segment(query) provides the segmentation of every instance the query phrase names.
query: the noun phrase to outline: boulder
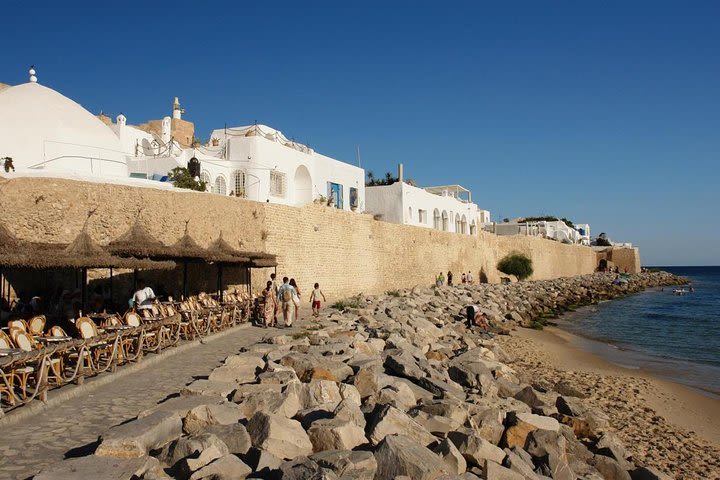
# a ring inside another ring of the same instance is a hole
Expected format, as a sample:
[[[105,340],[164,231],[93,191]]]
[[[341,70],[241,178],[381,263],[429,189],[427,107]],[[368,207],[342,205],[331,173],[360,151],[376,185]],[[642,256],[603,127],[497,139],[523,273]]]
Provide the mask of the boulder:
[[[455,445],[450,440],[446,438],[433,448],[433,451],[441,457],[445,462],[450,473],[459,475],[464,473],[467,468],[467,462]]]
[[[375,451],[375,457],[378,467],[374,480],[392,480],[404,475],[414,480],[433,480],[444,474],[449,473],[449,469],[443,459],[425,447],[419,444],[411,438],[403,435],[387,435]]]
[[[209,425],[227,425],[234,424],[245,418],[244,413],[237,404],[227,402],[219,404],[207,404],[196,407],[189,411],[183,420],[183,431],[188,434],[196,433]]]
[[[366,368],[361,368],[355,375],[353,379],[353,384],[357,389],[362,399],[368,397],[379,391],[381,382],[380,377],[382,372],[376,367],[370,367]]]
[[[537,480],[538,478],[534,471],[534,466],[532,462],[532,457],[523,450],[519,448],[515,448],[511,449],[507,448],[505,450],[506,456],[503,465],[511,470],[520,474],[527,480]]]
[[[183,388],[180,393],[185,396],[201,395],[217,399],[225,400],[237,387],[237,382],[213,381],[206,379],[198,379]]]
[[[257,374],[264,365],[264,361],[260,360],[263,364],[259,365],[256,357],[246,357],[243,361],[238,360],[230,364],[226,363],[225,365],[215,368],[208,377],[208,381],[226,382],[230,383],[234,382],[239,384],[255,382]]]
[[[483,470],[482,479],[485,480],[526,480],[525,476],[508,468],[506,468],[490,460],[486,460]]]
[[[240,408],[245,418],[251,418],[256,412],[266,412],[291,418],[295,416],[302,405],[296,390],[293,387],[297,384],[292,384],[287,386],[283,392],[279,393],[272,391],[263,391],[253,395],[245,396],[240,404]]]
[[[233,454],[228,454],[220,457],[193,473],[190,477],[190,480],[244,480],[252,473],[252,469]]]
[[[387,435],[398,434],[407,436],[423,446],[433,443],[437,440],[432,434],[405,413],[389,405],[378,406],[373,413],[367,428],[368,437],[373,445],[378,445]]]
[[[262,384],[272,384],[283,385],[300,381],[293,369],[287,369],[285,370],[265,371],[257,376],[258,381]]]
[[[477,432],[472,429],[466,428],[461,428],[448,434],[448,438],[453,442],[469,464],[482,468],[486,460],[490,460],[500,465],[505,457],[503,450],[480,436]]]
[[[355,424],[354,421],[337,418],[325,419],[314,421],[307,432],[312,443],[315,452],[327,450],[351,450],[358,446],[368,443],[364,429]]]
[[[349,401],[353,403],[359,407],[362,403],[360,394],[357,388],[353,385],[345,383],[341,383],[339,386],[340,395],[343,400]]]
[[[150,450],[159,448],[182,435],[182,419],[174,412],[158,411],[145,417],[136,419],[130,422],[113,427],[101,436],[100,444],[94,454],[98,456],[121,458],[135,458],[144,457]]]
[[[45,468],[32,478],[40,480],[75,480],[79,478],[99,480],[122,480],[130,478],[139,478],[157,465],[157,461],[151,457],[121,458],[112,458],[91,455],[82,457],[69,459],[60,462],[56,462]]]
[[[182,437],[169,444],[163,449],[158,458],[164,463],[170,466],[174,466],[184,459],[191,457],[196,458],[205,451],[209,451],[217,452],[216,456],[196,468],[191,468],[191,472],[217,458],[230,452],[229,449],[220,438],[210,433],[201,433],[199,434]]]
[[[603,476],[604,480],[632,480],[630,474],[613,458],[603,455],[595,455],[592,460],[591,463],[596,470]]]
[[[182,477],[186,478],[196,471],[207,465],[213,461],[225,455],[229,454],[227,447],[220,448],[217,444],[203,450],[196,456],[184,458],[179,464],[178,471],[181,472]]]
[[[277,415],[258,412],[248,421],[247,430],[254,447],[266,450],[279,458],[291,459],[301,455],[308,455],[312,453],[313,449],[312,443],[299,422]]]
[[[256,475],[262,478],[272,478],[271,472],[274,472],[278,470],[283,462],[284,461],[269,452],[261,449],[251,448],[245,456],[244,459],[247,464],[251,466]]]
[[[212,434],[219,438],[227,446],[229,453],[237,455],[245,455],[251,447],[252,443],[249,435],[244,425],[238,423],[229,425],[209,425],[202,432]]]
[[[524,448],[528,434],[533,431],[540,429],[558,432],[560,428],[558,421],[551,417],[546,417],[528,413],[514,413],[508,416],[509,427],[505,431],[501,442],[503,446],[511,448],[514,447]]]
[[[422,410],[414,410],[411,414],[412,418],[430,432],[435,435],[444,436],[449,432],[457,429],[463,425],[455,419],[430,414]]]
[[[632,480],[672,480],[672,477],[668,476],[657,469],[653,467],[639,467],[634,470],[630,473]]]
[[[321,405],[329,405],[335,408],[342,400],[338,384],[334,381],[322,380],[296,385],[291,385],[297,392],[301,407],[306,409],[320,406]]]
[[[378,467],[375,457],[372,452],[366,451],[334,450],[329,450],[314,454],[310,458],[322,467],[331,470],[344,480],[373,480]]]
[[[528,434],[526,445],[526,451],[535,458],[535,463],[542,463],[551,477],[556,480],[575,480],[575,474],[570,468],[566,452],[567,442],[561,433],[545,430],[536,430]]]
[[[337,476],[332,470],[323,468],[314,461],[303,455],[292,460],[284,462],[280,465],[280,471],[279,478],[282,480],[338,480]]]
[[[343,399],[338,405],[333,412],[334,418],[349,420],[364,430],[366,426],[366,421],[364,415],[359,406],[355,404],[353,400]]]

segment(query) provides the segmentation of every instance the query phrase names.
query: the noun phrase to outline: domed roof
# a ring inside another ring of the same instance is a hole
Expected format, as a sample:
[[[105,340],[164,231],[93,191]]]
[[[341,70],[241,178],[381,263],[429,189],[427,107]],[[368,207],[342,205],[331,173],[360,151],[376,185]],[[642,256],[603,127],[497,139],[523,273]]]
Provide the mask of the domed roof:
[[[127,176],[127,167],[119,138],[108,126],[80,105],[54,90],[36,83],[25,83],[0,91],[0,157],[8,156],[13,158],[14,166],[18,169],[32,168],[98,175]]]

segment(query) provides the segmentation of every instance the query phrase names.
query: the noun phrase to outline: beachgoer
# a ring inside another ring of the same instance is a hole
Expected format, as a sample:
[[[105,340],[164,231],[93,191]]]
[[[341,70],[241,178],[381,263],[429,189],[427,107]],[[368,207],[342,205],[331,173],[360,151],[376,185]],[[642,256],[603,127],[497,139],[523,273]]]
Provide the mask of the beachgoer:
[[[486,331],[489,330],[490,326],[481,310],[477,305],[467,305],[465,308],[467,327],[471,330],[474,326],[478,326],[482,328]]]
[[[320,298],[322,297],[323,301],[327,301],[324,294],[319,287],[319,283],[314,283],[314,289],[311,294],[310,301],[312,306],[313,316],[318,317],[320,312],[321,304]]]
[[[283,284],[278,289],[277,299],[283,314],[285,327],[289,327],[292,326],[293,316],[295,310],[294,306],[293,297],[295,290],[289,283],[288,277],[283,277]]]
[[[268,281],[265,290],[263,290],[264,304],[263,318],[264,320],[264,327],[275,326],[275,316],[277,309],[276,295],[274,293],[273,281]]]
[[[445,281],[445,278],[443,272],[440,272],[436,279],[436,286],[443,286]]]
[[[448,286],[452,286],[453,285],[452,280],[453,282],[453,275],[451,271],[448,271],[447,276],[447,284]]]
[[[134,305],[137,310],[151,309],[153,301],[156,297],[152,289],[148,286],[147,286],[145,281],[141,280],[138,284],[140,288],[134,293],[133,299]]]
[[[462,284],[466,284],[467,282],[467,278],[465,273],[462,273],[461,278],[461,282]]]
[[[273,295],[277,298],[279,286],[277,281],[276,278],[276,273],[271,273],[270,278],[272,283],[272,287]],[[275,309],[273,319],[273,324],[276,325],[277,323],[277,318],[279,307],[279,305],[277,301],[275,303]]]
[[[471,270],[467,274],[467,282],[468,284],[472,284],[474,281]]]
[[[299,308],[301,301],[301,293],[299,288],[294,278],[290,278],[289,284],[295,289],[295,293],[293,296],[293,302],[295,306],[294,312],[295,312],[294,316],[295,320],[299,318]]]

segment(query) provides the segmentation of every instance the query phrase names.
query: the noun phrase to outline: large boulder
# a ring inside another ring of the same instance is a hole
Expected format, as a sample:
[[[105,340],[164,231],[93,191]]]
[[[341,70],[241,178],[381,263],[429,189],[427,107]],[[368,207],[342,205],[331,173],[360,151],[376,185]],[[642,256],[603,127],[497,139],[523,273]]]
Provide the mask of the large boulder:
[[[510,448],[515,447],[524,448],[528,434],[536,430],[547,430],[555,432],[559,432],[560,426],[557,420],[551,417],[546,417],[528,413],[513,413],[508,416],[508,422],[510,425],[505,431],[502,440],[503,446]]]
[[[266,450],[279,458],[291,459],[303,455],[310,455],[313,451],[313,444],[299,422],[277,415],[258,412],[248,421],[247,430],[254,447]]]
[[[199,434],[182,437],[168,444],[160,453],[159,458],[161,461],[170,466],[174,466],[189,457],[197,457],[206,451],[216,452],[216,456],[196,468],[190,467],[192,472],[203,466],[216,458],[229,453],[228,447],[220,438],[213,434],[209,433],[201,433]]]
[[[548,430],[536,430],[528,434],[526,445],[526,451],[534,457],[536,465],[541,463],[541,470],[554,479],[559,480],[575,480],[575,475],[570,466],[567,456],[567,442],[561,433],[555,432]]]
[[[332,470],[321,467],[319,464],[305,456],[303,456],[281,463],[279,470],[279,480],[338,480],[337,476]]]
[[[490,460],[500,465],[505,457],[503,450],[488,441],[479,435],[475,430],[468,428],[461,428],[448,434],[448,438],[453,442],[469,464],[482,468],[486,460]]]
[[[373,445],[378,445],[387,435],[398,434],[407,436],[423,446],[429,445],[437,440],[431,433],[405,413],[396,408],[389,405],[379,406],[373,413],[367,428],[368,437]]]
[[[360,427],[350,420],[334,418],[332,419],[324,419],[313,422],[307,432],[312,443],[315,452],[327,450],[351,450],[358,446],[368,443],[364,429]]]
[[[365,451],[335,450],[329,450],[313,454],[310,458],[323,468],[330,469],[337,475],[343,479],[352,480],[374,480],[378,465],[373,452]]]
[[[245,418],[244,413],[237,404],[229,402],[218,404],[211,404],[201,405],[190,410],[183,420],[183,431],[188,434],[196,433],[209,425],[227,425],[234,424]]]
[[[467,468],[467,462],[455,445],[450,440],[446,438],[433,448],[433,451],[441,457],[442,457],[446,464],[450,473],[459,475],[464,473]]]
[[[269,390],[264,391],[251,395],[244,396],[240,404],[240,408],[245,418],[251,418],[256,412],[265,412],[283,416],[287,418],[291,418],[295,416],[302,406],[301,401],[295,388],[296,384],[286,386],[285,390],[279,393]]]
[[[130,478],[139,478],[157,465],[157,461],[149,457],[123,458],[111,458],[92,455],[83,457],[75,458],[53,463],[32,478],[40,480],[75,480],[80,478],[84,479],[107,480],[122,480]]]
[[[525,476],[510,469],[502,466],[490,460],[486,460],[483,470],[482,479],[485,480],[527,480]]]
[[[252,445],[250,437],[244,425],[237,423],[238,424],[224,425],[210,425],[203,430],[204,433],[213,434],[224,442],[231,454],[240,455],[246,454]]]
[[[244,480],[252,473],[252,469],[233,454],[228,454],[220,457],[196,471],[190,476],[190,480]]]
[[[100,444],[96,450],[95,455],[99,456],[121,458],[138,458],[147,455],[150,450],[159,448],[182,435],[182,420],[175,412],[157,411],[149,415],[112,428],[106,433],[101,436]]]
[[[378,467],[374,480],[393,480],[397,477],[404,475],[414,480],[434,480],[444,474],[450,473],[449,469],[443,459],[425,447],[419,444],[409,437],[402,435],[387,435],[374,452]]]

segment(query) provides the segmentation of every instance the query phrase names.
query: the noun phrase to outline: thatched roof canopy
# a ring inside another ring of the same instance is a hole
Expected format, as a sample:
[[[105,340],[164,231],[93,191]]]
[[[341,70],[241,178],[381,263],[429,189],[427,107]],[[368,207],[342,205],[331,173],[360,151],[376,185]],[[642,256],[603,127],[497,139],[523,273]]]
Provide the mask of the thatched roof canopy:
[[[225,263],[248,263],[251,259],[238,250],[231,246],[228,242],[224,240],[222,232],[221,232],[219,237],[209,246],[208,251],[209,253],[218,257],[226,257],[225,261],[218,259],[217,261]]]
[[[255,258],[250,260],[250,266],[256,268],[262,268],[273,267],[277,266],[277,261],[274,255],[270,257],[262,258]]]
[[[123,256],[168,258],[169,247],[153,237],[141,223],[136,221],[134,225],[126,232],[121,236],[109,243],[108,247],[108,251],[113,254]]]

